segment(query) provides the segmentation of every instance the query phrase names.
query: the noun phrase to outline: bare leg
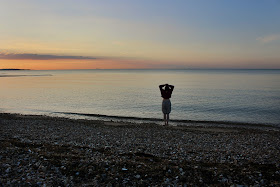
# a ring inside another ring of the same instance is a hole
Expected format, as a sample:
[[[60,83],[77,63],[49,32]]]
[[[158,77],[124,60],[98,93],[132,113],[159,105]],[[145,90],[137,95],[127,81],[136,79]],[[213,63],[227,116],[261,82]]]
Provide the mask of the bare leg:
[[[166,114],[162,114],[164,115],[164,122],[166,126],[166,118],[167,118]]]
[[[168,125],[169,118],[169,114],[166,114],[166,125]]]

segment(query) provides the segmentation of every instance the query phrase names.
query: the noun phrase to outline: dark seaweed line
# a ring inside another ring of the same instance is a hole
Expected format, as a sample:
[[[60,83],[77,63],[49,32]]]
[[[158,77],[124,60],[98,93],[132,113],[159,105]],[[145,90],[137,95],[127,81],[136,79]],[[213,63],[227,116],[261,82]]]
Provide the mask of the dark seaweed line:
[[[170,120],[171,122],[188,123],[199,124],[197,123],[206,124],[212,124],[231,125],[243,125],[250,126],[269,127],[280,128],[277,124],[273,125],[272,124],[254,123],[239,122],[223,121],[212,121],[204,120],[206,121],[200,120],[178,120],[174,119],[176,120]],[[118,119],[131,120],[136,120],[151,121],[158,122],[162,121],[162,119],[156,118],[143,118],[139,117],[121,116],[108,115],[96,114],[83,113],[65,112],[52,112],[54,113],[58,113],[63,114],[84,116],[106,118]]]

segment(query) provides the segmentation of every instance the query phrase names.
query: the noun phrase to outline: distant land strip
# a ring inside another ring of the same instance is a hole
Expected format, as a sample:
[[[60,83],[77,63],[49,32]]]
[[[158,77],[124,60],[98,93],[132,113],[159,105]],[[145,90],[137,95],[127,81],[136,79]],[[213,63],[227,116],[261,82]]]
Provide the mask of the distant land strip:
[[[12,71],[17,70],[15,71],[22,70],[31,70],[29,69],[19,69],[9,68],[7,69],[0,69],[0,70],[5,71]]]
[[[0,75],[0,77],[26,77],[31,76],[33,77],[36,76],[34,77],[39,76],[37,77],[42,76],[53,76],[50,74],[46,74],[44,75]]]

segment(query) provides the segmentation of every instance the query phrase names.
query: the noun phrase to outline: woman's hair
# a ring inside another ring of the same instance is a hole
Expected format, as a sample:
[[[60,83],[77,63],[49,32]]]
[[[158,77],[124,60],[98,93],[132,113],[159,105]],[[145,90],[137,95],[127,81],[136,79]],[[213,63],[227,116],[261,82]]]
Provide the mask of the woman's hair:
[[[165,87],[165,91],[166,91],[170,90],[169,85],[166,85]]]

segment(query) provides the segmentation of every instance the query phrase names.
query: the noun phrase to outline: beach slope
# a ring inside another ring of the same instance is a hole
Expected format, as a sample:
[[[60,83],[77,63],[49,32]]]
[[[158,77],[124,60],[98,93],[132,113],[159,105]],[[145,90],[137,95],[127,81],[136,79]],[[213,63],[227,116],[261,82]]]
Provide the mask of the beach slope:
[[[91,120],[76,120],[63,118],[40,116],[33,116],[1,113],[0,118],[0,186],[15,185],[21,185],[74,186],[90,185],[103,186],[107,185],[111,186],[122,185],[128,186],[169,185],[178,186],[183,185],[229,186],[235,184],[241,185],[280,186],[280,181],[280,133],[278,128],[253,127],[247,128],[246,126],[228,127],[200,125],[174,126],[167,127],[154,124],[140,124]]]

